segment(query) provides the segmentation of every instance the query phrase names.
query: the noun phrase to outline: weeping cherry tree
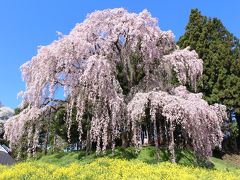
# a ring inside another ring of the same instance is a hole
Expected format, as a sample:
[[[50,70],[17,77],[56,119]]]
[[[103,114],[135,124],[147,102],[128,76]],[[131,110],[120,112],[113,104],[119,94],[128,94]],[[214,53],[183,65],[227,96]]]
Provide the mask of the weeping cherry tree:
[[[77,109],[74,119],[77,123],[78,128],[78,138],[82,148],[91,149],[94,144],[98,153],[103,152],[109,148],[114,149],[120,138],[129,144],[140,148],[142,144],[141,135],[143,131],[147,134],[148,144],[154,144],[157,148],[162,145],[168,147],[172,163],[175,162],[175,154],[177,127],[181,128],[180,134],[183,139],[192,146],[192,149],[203,157],[209,157],[214,148],[221,145],[222,138],[221,125],[226,116],[225,107],[217,104],[210,105],[202,99],[202,93],[195,93],[196,86],[200,81],[203,69],[203,63],[194,50],[190,52],[188,48],[181,50],[174,44],[174,34],[170,31],[164,32],[158,27],[157,20],[151,16],[149,12],[145,10],[138,14],[128,12],[124,9],[119,9],[109,9],[92,13],[81,23],[76,25],[69,35],[59,35],[59,39],[46,46],[39,47],[37,55],[21,66],[22,75],[27,88],[19,94],[24,98],[22,104],[25,108],[21,113],[11,118],[5,125],[5,138],[9,141],[12,148],[20,151],[23,145],[21,140],[25,138],[27,144],[29,156],[35,155],[39,140],[40,132],[52,122],[52,115],[58,108],[60,100],[55,97],[58,89],[63,88],[65,97],[64,104],[66,111],[64,117],[67,124],[68,138],[71,139],[71,130],[73,121],[73,110]]]

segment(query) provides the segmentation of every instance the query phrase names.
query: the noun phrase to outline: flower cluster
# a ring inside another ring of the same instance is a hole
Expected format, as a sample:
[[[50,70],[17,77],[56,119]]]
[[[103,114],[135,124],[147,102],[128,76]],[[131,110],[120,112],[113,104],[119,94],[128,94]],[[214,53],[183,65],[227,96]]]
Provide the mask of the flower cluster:
[[[199,168],[189,167],[173,164],[167,162],[154,165],[150,165],[139,161],[130,161],[113,159],[105,158],[100,158],[89,164],[85,164],[83,165],[75,163],[68,166],[61,167],[56,165],[49,164],[36,162],[31,162],[21,163],[9,168],[1,166],[0,169],[0,179],[66,179],[109,179],[113,180],[126,179],[172,179],[211,179],[215,180],[234,179],[239,179],[240,175],[239,171],[230,172],[226,172],[214,170],[210,170]]]
[[[202,76],[203,68],[203,62],[202,60],[198,58],[198,54],[194,51],[189,51],[189,47],[186,48],[182,50],[177,50],[170,54],[163,57],[163,61],[170,64],[175,72],[176,72],[178,80],[180,81],[182,85],[190,85],[196,91],[197,82],[200,77]]]

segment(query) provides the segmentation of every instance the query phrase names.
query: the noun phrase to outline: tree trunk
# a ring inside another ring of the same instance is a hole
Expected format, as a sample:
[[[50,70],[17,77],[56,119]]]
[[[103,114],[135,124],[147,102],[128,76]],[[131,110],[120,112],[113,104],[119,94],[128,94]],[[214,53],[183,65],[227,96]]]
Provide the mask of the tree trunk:
[[[87,130],[87,134],[86,147],[86,153],[88,154],[91,150],[91,145],[90,134],[90,130]]]
[[[45,138],[44,151],[45,156],[47,153],[48,144],[49,134],[49,130],[47,129]]]
[[[162,143],[166,146],[169,144],[168,137],[168,129],[167,125],[168,127],[166,120],[165,121],[164,119],[163,124],[162,131],[163,129],[162,134],[162,141],[163,139]]]
[[[33,131],[33,127],[31,125],[28,130],[28,137],[27,135],[28,146],[27,153],[28,159],[32,157],[32,153],[33,141],[33,136],[32,135]]]
[[[160,147],[162,143],[162,131],[160,126],[159,128],[158,139],[158,143]]]
[[[54,131],[54,135],[53,146],[53,151],[55,152],[57,148],[56,149],[57,145],[57,136],[56,131]]]
[[[22,156],[22,151],[23,153],[22,148],[22,144],[20,144],[20,146],[18,150],[16,160],[19,161],[21,160]]]
[[[122,144],[123,149],[124,148],[128,147],[128,132],[124,131],[126,132],[122,132],[121,136]]]
[[[174,132],[173,134],[174,129],[172,125],[172,123],[173,122],[169,121],[169,145],[168,149],[169,147],[170,160],[173,164],[174,163],[176,162],[175,151],[174,136]]]
[[[156,155],[158,161],[160,158],[159,146],[158,139],[158,135],[157,128],[158,130],[157,126],[156,117],[156,112],[153,112],[152,117],[151,115],[151,119],[153,123],[154,138],[154,142],[156,149]]]
[[[158,137],[157,128],[156,119],[153,120],[154,130],[154,141],[155,147],[159,148],[157,147],[159,147],[158,141]]]

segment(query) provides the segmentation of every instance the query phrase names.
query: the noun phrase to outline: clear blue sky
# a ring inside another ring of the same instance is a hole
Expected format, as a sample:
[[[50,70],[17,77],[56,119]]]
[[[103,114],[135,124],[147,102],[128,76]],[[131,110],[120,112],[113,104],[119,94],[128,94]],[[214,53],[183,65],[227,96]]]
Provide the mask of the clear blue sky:
[[[1,0],[0,3],[0,87],[0,101],[7,106],[14,108],[21,102],[17,98],[17,94],[20,90],[24,90],[25,85],[22,81],[19,66],[36,54],[37,46],[42,45],[46,45],[57,39],[56,30],[67,34],[74,27],[76,23],[83,21],[87,14],[95,10],[110,8],[124,7],[132,12],[139,12],[144,9],[148,9],[154,17],[158,17],[159,25],[162,30],[173,30],[177,40],[184,32],[184,29],[187,23],[191,8],[197,8],[205,15],[219,18],[230,31],[238,37],[240,37],[240,0]]]

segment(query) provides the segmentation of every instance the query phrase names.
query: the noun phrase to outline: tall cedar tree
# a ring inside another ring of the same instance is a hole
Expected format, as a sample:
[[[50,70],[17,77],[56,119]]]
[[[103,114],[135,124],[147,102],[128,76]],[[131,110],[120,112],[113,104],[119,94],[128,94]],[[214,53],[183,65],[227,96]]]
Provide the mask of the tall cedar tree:
[[[185,35],[181,36],[177,44],[182,48],[189,46],[196,51],[201,59],[203,59],[204,64],[204,68],[202,80],[202,84],[198,86],[198,90],[204,93],[206,100],[211,104],[216,102],[225,104],[230,108],[234,108],[239,114],[240,112],[240,48],[239,39],[232,34],[227,30],[219,19],[215,18],[209,18],[200,14],[202,13],[197,9],[193,9],[191,12],[189,21],[186,27]]]

